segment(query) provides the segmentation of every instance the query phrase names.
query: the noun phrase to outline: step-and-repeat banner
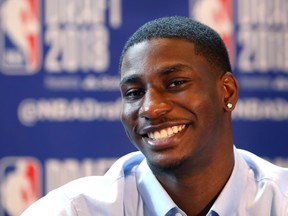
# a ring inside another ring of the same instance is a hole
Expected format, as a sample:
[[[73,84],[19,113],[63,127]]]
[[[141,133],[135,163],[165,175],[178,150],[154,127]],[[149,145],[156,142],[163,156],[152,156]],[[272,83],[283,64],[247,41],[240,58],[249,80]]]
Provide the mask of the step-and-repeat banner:
[[[287,0],[185,0],[181,1],[169,0],[143,0],[137,1],[125,0],[0,0],[0,216],[17,216],[34,201],[54,188],[78,177],[89,175],[102,175],[117,157],[136,150],[128,140],[119,120],[121,101],[118,86],[118,62],[123,45],[128,38],[139,26],[152,19],[163,16],[178,15],[190,16],[211,26],[220,33],[228,47],[235,74],[240,84],[240,98],[233,116],[234,142],[239,147],[244,148],[283,166],[288,166],[288,144],[287,140],[288,102],[288,6]]]

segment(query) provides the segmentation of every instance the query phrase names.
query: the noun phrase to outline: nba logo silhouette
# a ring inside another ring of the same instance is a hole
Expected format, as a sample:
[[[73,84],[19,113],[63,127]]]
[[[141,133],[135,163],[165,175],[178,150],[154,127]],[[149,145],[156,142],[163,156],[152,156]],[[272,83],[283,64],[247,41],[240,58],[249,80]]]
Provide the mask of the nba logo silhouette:
[[[0,71],[8,75],[28,75],[36,73],[39,71],[41,64],[41,51],[40,47],[41,41],[41,33],[40,8],[39,10],[40,0],[0,0],[0,67]]]
[[[0,160],[0,202],[0,216],[18,216],[30,205],[35,201],[41,197],[40,189],[41,183],[41,169],[39,163],[35,158],[21,157],[5,157]]]
[[[230,56],[231,64],[233,64],[234,44],[234,33],[233,24],[234,24],[232,11],[233,5],[233,0],[190,0],[190,12],[191,16],[200,21],[211,27],[216,31],[217,31],[222,38],[226,46]]]

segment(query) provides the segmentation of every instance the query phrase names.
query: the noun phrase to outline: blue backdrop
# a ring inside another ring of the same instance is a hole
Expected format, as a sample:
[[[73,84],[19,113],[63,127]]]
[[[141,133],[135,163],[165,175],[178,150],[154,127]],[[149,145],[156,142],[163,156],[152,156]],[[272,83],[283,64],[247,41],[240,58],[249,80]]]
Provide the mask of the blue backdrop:
[[[118,62],[123,45],[130,35],[141,25],[154,18],[171,15],[189,16],[204,22],[217,30],[225,40],[233,66],[233,72],[239,81],[240,89],[240,98],[233,117],[234,140],[237,147],[247,149],[280,165],[287,166],[288,148],[286,135],[288,115],[288,7],[286,0],[265,0],[259,1],[241,0],[157,0],[126,1],[116,0],[0,0],[0,185],[2,189],[0,193],[0,215],[18,215],[34,201],[52,189],[61,185],[70,180],[86,175],[103,174],[115,159],[124,154],[136,150],[128,140],[119,120],[121,107],[120,94],[118,88]]]

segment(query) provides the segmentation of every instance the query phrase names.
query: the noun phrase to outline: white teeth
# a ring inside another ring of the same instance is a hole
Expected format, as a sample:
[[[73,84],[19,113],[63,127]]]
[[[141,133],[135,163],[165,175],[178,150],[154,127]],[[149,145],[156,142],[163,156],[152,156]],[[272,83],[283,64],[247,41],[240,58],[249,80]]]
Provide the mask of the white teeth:
[[[168,136],[168,132],[164,129],[163,129],[160,131],[161,137],[167,137]]]
[[[154,139],[158,139],[162,136],[161,135],[159,131],[157,131],[153,134],[154,138]]]
[[[149,133],[148,132],[148,137],[152,139],[156,139],[154,140],[165,138],[173,135],[176,134],[181,131],[185,128],[185,125],[181,125],[179,126],[175,126],[160,130],[161,131],[157,131]]]
[[[178,131],[178,126],[173,126],[172,129],[174,133],[177,133]]]
[[[173,134],[173,129],[172,128],[168,128],[167,131],[169,136]]]

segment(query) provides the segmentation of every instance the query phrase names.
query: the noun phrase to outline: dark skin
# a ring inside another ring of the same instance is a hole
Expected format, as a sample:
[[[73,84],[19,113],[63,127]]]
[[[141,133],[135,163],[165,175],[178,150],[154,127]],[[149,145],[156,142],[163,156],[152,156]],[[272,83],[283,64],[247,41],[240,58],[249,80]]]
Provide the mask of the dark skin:
[[[149,167],[167,192],[178,206],[189,215],[206,215],[229,178],[234,165],[233,148],[233,141],[231,125],[231,115],[232,109],[227,108],[227,102],[232,103],[234,108],[237,101],[238,93],[238,84],[231,72],[218,70],[210,65],[204,57],[195,54],[193,43],[180,39],[162,38],[142,42],[129,48],[124,57],[121,69],[121,90],[123,101],[122,122],[128,136],[135,146],[146,156]]]

